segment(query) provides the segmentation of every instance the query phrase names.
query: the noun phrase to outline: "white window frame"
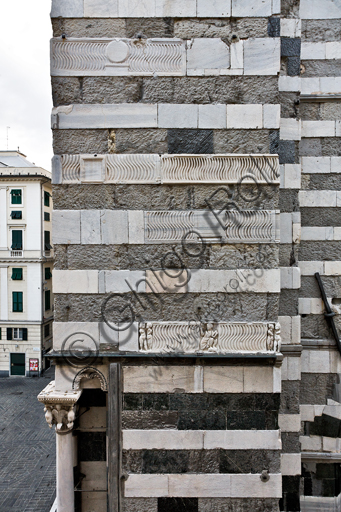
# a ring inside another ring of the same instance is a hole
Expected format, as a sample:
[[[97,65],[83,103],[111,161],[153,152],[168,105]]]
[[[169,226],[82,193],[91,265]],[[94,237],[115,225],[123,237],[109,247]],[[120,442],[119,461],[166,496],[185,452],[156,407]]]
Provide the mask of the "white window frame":
[[[23,329],[21,328],[13,328],[12,331],[12,337],[13,341],[22,341],[23,339]],[[15,336],[18,335],[19,335],[19,337]]]

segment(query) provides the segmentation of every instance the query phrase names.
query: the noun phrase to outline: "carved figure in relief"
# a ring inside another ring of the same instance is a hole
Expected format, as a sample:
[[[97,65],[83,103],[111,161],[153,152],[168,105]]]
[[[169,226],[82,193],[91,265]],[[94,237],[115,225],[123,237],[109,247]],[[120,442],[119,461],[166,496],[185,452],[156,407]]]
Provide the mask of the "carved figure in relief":
[[[152,325],[151,323],[147,323],[142,327],[139,328],[139,340],[140,350],[146,351],[151,350],[152,346],[152,340],[153,334]]]
[[[268,325],[267,338],[266,347],[269,351],[274,349],[274,324],[270,324]]]
[[[274,334],[274,349],[276,352],[280,352],[281,344],[281,338],[280,323],[276,323],[275,325]]]
[[[218,331],[214,328],[212,323],[208,323],[205,331],[203,332],[201,341],[200,346],[201,350],[206,351],[212,352],[216,352],[218,347],[217,348],[218,342]]]

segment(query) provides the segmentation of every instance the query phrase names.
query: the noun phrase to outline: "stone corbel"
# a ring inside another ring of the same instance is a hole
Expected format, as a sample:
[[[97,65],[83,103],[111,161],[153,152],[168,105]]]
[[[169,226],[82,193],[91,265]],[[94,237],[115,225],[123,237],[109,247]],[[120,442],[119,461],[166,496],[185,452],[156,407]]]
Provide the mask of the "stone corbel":
[[[38,396],[38,401],[43,403],[45,407],[44,409],[46,421],[51,429],[54,424],[55,426],[56,433],[61,434],[65,434],[69,432],[73,429],[76,412],[77,403],[82,393],[82,389],[75,391],[76,390],[61,392],[55,390],[55,381],[51,381],[48,385]]]

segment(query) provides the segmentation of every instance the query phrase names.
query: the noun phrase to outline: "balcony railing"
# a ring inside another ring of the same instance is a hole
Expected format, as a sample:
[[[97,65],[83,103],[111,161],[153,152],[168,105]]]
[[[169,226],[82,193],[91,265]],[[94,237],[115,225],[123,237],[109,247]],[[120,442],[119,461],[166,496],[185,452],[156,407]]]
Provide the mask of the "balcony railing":
[[[11,257],[22,257],[23,255],[23,251],[21,250],[11,250]]]

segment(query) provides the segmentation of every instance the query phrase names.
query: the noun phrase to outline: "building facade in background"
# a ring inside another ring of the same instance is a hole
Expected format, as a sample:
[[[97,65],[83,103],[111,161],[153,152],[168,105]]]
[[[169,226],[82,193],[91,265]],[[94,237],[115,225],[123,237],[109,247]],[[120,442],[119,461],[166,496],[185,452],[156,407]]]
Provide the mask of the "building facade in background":
[[[20,151],[0,151],[0,333],[0,376],[27,375],[39,375],[45,368],[46,362],[42,356],[52,348],[52,331],[53,309],[52,284],[53,257],[51,225],[52,219],[51,173],[28,161]]]
[[[341,3],[337,0],[71,0],[52,1],[51,75],[54,104],[52,123],[55,156],[53,161],[55,270],[54,275],[55,313],[53,357],[57,378],[39,395],[49,426],[56,424],[58,512],[89,511],[187,512],[336,510],[340,503],[340,355],[331,328],[331,318],[340,329],[341,217],[340,213],[341,125]],[[318,275],[326,296],[323,304]]]

